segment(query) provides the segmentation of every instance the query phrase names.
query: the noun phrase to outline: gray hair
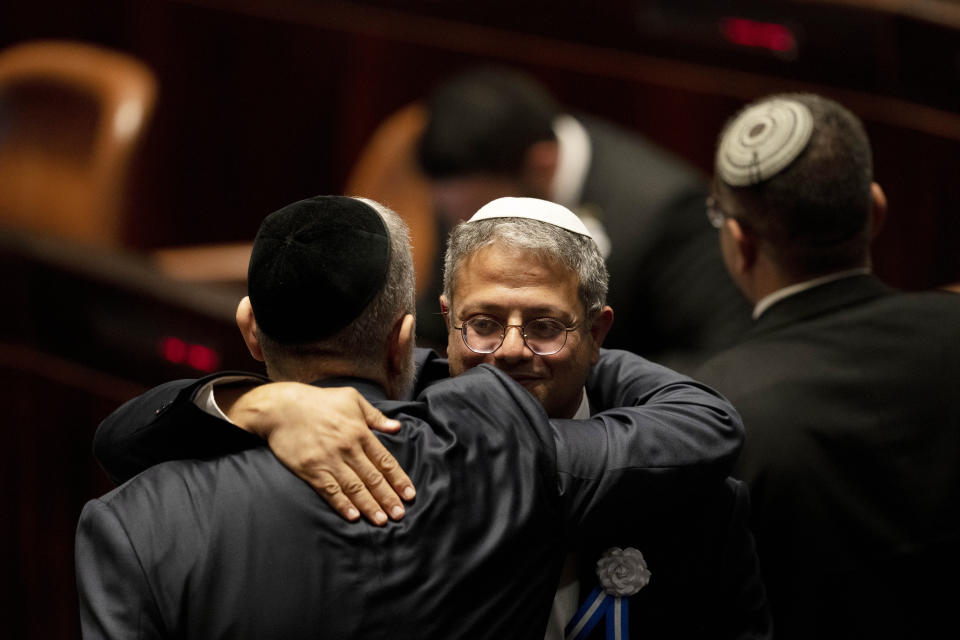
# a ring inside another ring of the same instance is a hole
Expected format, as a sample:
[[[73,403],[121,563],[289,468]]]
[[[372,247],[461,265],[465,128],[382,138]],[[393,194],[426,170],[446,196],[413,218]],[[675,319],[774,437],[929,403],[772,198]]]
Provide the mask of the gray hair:
[[[310,365],[305,360],[320,357],[348,358],[360,367],[380,366],[383,361],[385,343],[396,321],[402,316],[415,313],[415,281],[408,225],[397,213],[377,202],[364,198],[355,198],[374,208],[385,222],[390,238],[390,260],[386,279],[382,288],[357,317],[348,325],[332,336],[314,342],[290,345],[280,344],[260,332],[259,337],[268,364],[285,373],[285,377],[301,377],[289,375],[290,367],[301,368]]]
[[[545,259],[558,262],[578,275],[578,294],[586,315],[585,321],[589,321],[605,306],[609,279],[607,268],[596,244],[593,239],[541,221],[524,218],[493,218],[484,220],[461,222],[450,233],[445,259],[443,279],[443,292],[449,304],[453,305],[455,285],[459,271],[466,259],[482,248],[496,244],[510,248],[531,251]]]

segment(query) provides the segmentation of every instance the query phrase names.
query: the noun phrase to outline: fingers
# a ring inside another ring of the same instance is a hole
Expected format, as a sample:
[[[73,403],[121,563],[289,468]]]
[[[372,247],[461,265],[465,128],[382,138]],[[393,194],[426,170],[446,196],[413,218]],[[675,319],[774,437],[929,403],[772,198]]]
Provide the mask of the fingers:
[[[395,521],[404,518],[405,510],[398,493],[408,490],[407,494],[412,495],[412,484],[399,467],[396,461],[379,440],[369,433],[362,443],[362,450],[354,454],[345,455],[345,461],[349,468],[345,470],[339,479],[343,493],[367,519],[376,524],[381,525],[386,523],[387,515]],[[393,477],[402,488],[397,490],[390,482]],[[391,470],[386,476],[383,465]]]
[[[393,457],[371,432],[367,431],[358,446],[341,441],[336,458],[321,456],[301,459],[294,472],[311,485],[324,500],[346,520],[355,521],[362,515],[373,524],[384,525],[391,518],[398,521],[404,517],[405,510],[399,496],[379,466],[383,466],[389,477],[401,487],[404,495],[415,495],[412,484]]]
[[[355,521],[361,514],[374,524],[385,525],[389,517],[397,521],[404,517],[405,510],[398,496],[386,481],[383,475],[362,452],[358,454],[345,457],[345,463],[330,471],[322,471],[307,480],[321,496],[339,513],[348,520]],[[384,449],[386,455],[391,455]]]
[[[413,483],[394,458],[376,438],[370,438],[364,448],[367,457],[386,479],[393,491],[374,491],[374,496],[383,507],[392,509],[394,492],[405,500],[410,501],[415,497],[416,493]],[[401,426],[401,422],[387,417],[362,397],[358,393],[359,406],[369,427],[375,430],[391,433],[396,432]],[[370,478],[377,482],[381,481],[377,474],[371,473]],[[388,500],[391,504],[385,504],[384,499]]]
[[[314,488],[340,515],[353,522],[362,515],[374,524],[383,525],[391,518],[399,521],[405,514],[401,496],[410,501],[416,493],[411,481],[395,459],[371,431],[371,427],[393,433],[401,426],[398,421],[388,419],[352,388],[322,389],[307,385],[277,383],[263,386],[277,389],[253,405],[260,417],[259,422],[272,426],[265,433],[270,447],[280,461]]]
[[[412,482],[394,457],[377,438],[371,437],[363,449],[367,458],[374,466],[391,490],[384,492],[388,498],[399,494],[406,501],[413,500],[416,494],[415,488]],[[381,505],[385,503],[374,493]]]
[[[362,513],[371,523],[381,526],[387,523],[387,516],[366,489],[355,474],[347,468],[341,478],[337,478],[329,472],[322,472],[315,478],[307,480],[322,498],[336,511],[343,517],[349,521],[355,521],[359,519]],[[345,480],[344,476],[348,477],[352,475],[353,480]]]
[[[398,420],[388,418],[380,411],[372,405],[363,397],[358,395],[359,405],[365,420],[370,429],[388,433],[394,433],[400,429],[402,423]]]

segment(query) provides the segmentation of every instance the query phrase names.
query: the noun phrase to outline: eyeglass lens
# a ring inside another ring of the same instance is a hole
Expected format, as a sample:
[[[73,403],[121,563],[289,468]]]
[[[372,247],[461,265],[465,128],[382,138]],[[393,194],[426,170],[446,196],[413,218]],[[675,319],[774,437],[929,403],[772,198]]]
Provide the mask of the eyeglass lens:
[[[527,347],[539,355],[550,355],[561,350],[566,342],[567,327],[560,321],[549,318],[534,319],[521,326],[513,325],[505,326],[492,318],[484,317],[475,317],[463,324],[462,331],[465,343],[470,349],[478,353],[493,353],[500,347],[504,340],[507,327],[517,327]]]

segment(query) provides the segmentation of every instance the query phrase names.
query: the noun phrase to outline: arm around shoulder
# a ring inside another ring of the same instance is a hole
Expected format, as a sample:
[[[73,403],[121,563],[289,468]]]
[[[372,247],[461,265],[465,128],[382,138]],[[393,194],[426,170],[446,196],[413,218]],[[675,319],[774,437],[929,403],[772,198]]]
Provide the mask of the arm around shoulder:
[[[623,445],[631,445],[625,452],[630,458],[623,460],[635,466],[651,466],[662,470],[694,468],[709,471],[716,477],[724,477],[730,473],[744,443],[744,428],[739,414],[730,402],[715,390],[691,378],[626,351],[604,349],[587,382],[588,397],[596,413],[591,420],[595,428],[602,427],[614,443],[625,438]]]
[[[619,511],[637,502],[683,499],[721,482],[729,473],[743,444],[743,427],[739,415],[729,402],[713,390],[689,378],[628,352],[604,350],[588,381],[588,391],[592,407],[605,409],[588,420],[552,420],[561,492],[565,496],[572,522],[597,522],[596,514],[604,512],[620,520]]]
[[[115,482],[123,482],[153,465],[169,460],[210,457],[250,448],[262,444],[259,439],[226,421],[208,414],[194,403],[194,395],[201,387],[218,378],[237,375],[232,373],[223,373],[195,380],[185,379],[162,384],[127,402],[113,412],[99,426],[94,437],[94,455]]]

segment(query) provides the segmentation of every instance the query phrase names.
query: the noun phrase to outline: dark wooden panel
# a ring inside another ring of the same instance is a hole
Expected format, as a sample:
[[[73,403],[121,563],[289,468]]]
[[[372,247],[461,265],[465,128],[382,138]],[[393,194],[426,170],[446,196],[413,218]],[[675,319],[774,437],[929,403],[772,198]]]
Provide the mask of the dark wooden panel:
[[[161,82],[157,111],[135,167],[127,234],[130,248],[250,240],[264,214],[298,197],[339,191],[369,134],[384,116],[424,94],[436,81],[468,65],[490,61],[517,65],[537,75],[570,107],[594,112],[639,131],[709,172],[715,138],[724,120],[745,101],[776,90],[815,90],[841,100],[863,116],[876,147],[876,173],[891,202],[890,218],[876,245],[877,270],[888,282],[915,290],[960,279],[960,182],[956,178],[960,148],[960,47],[958,11],[944,2],[790,2],[643,1],[510,3],[430,1],[104,0],[94,3],[36,0],[5,6],[0,26],[0,46],[35,37],[70,37],[102,43],[137,55],[153,68]],[[35,263],[0,251],[5,274],[1,298],[10,303],[0,318],[0,400],[7,409],[7,446],[0,475],[14,509],[0,530],[7,549],[3,598],[12,613],[5,628],[12,638],[77,638],[72,562],[73,531],[82,503],[110,486],[88,454],[93,430],[103,416],[142,386],[195,372],[157,359],[155,328],[173,331],[188,341],[216,344],[226,366],[250,366],[232,323],[231,303],[217,296],[216,311],[198,311],[194,302],[204,294],[166,287],[140,262],[88,256],[89,261]],[[788,26],[798,41],[796,55],[780,55],[755,47],[736,47],[718,30],[734,6],[742,17]]]
[[[112,409],[141,390],[137,385],[42,352],[0,342],[0,406],[4,407],[5,444],[0,450],[0,478],[9,510],[0,527],[0,542],[8,552],[3,555],[4,636],[12,638],[36,638],[71,639],[80,637],[73,560],[74,535],[82,504],[113,487],[92,456],[91,445],[96,426]]]
[[[160,349],[168,335],[218,355],[220,363],[193,361],[197,364],[249,369],[253,364],[233,323],[233,310],[239,297],[230,288],[180,283],[165,278],[141,257],[79,247],[0,229],[0,297],[5,303],[0,319],[0,405],[4,410],[4,446],[0,448],[0,482],[10,510],[0,526],[0,545],[10,551],[2,555],[0,601],[4,602],[4,637],[66,640],[79,637],[73,558],[74,532],[83,503],[110,490],[111,484],[91,454],[95,428],[113,409],[151,385],[170,379],[203,374],[185,358],[171,358]]]
[[[368,135],[383,117],[425,93],[438,80],[466,66],[489,61],[514,64],[535,73],[569,105],[606,116],[643,133],[709,172],[715,136],[724,119],[745,101],[778,90],[810,89],[841,99],[863,116],[877,144],[877,173],[891,196],[891,223],[877,244],[878,270],[892,283],[910,288],[924,288],[960,278],[956,265],[955,180],[944,180],[960,151],[960,44],[958,11],[938,0],[906,3],[855,1],[706,2],[620,1],[605,3],[504,3],[290,0],[281,4],[259,0],[133,0],[100,3],[95,11],[83,12],[70,3],[42,0],[17,7],[13,20],[0,27],[0,44],[33,36],[68,35],[100,41],[140,56],[159,74],[161,90],[157,111],[137,164],[127,235],[130,246],[139,248],[250,240],[264,214],[294,199],[317,193],[339,192]],[[724,26],[731,16],[787,28],[796,40],[795,52],[785,54],[732,42]]]

